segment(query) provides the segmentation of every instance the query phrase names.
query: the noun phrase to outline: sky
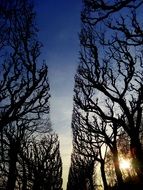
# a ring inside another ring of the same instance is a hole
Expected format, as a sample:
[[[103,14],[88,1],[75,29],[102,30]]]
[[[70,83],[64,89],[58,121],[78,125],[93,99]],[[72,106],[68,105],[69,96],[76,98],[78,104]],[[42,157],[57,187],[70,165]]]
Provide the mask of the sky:
[[[66,186],[67,182],[68,172],[70,164],[70,156],[72,149],[72,139],[71,122],[73,103],[73,95],[74,81],[74,77],[79,60],[79,42],[80,22],[81,0],[44,0],[40,1],[38,0],[34,0],[35,8],[37,16],[36,19],[38,25],[39,31],[39,40],[43,43],[42,56],[46,61],[48,65],[49,69],[49,76],[51,99],[50,105],[51,109],[51,117],[52,127],[59,137],[60,143],[60,148],[63,165],[63,190],[66,190]]]

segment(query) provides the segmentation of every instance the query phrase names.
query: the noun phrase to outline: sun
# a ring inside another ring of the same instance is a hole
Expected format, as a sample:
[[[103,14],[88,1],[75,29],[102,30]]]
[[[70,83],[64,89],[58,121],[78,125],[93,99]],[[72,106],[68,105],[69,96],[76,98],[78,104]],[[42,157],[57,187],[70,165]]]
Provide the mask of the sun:
[[[119,163],[121,169],[125,169],[124,170],[132,168],[131,167],[131,165],[130,160],[125,159],[121,159],[120,161],[120,165]]]

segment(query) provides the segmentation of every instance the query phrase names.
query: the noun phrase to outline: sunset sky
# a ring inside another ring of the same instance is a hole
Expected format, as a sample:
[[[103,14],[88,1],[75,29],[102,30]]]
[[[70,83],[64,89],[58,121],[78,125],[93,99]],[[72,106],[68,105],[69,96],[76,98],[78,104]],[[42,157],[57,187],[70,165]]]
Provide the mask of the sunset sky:
[[[74,77],[79,59],[78,61],[79,53],[79,42],[78,35],[80,31],[80,18],[81,4],[81,0],[41,0],[43,1],[34,0],[36,10],[37,18],[36,17],[39,30],[39,38],[42,42],[44,46],[42,52],[42,58],[45,59],[49,67],[49,78],[51,90],[51,119],[53,128],[59,136],[60,142],[60,147],[63,164],[63,186],[64,190],[66,189],[67,178],[70,161],[70,155],[72,147],[71,119],[72,111],[72,104],[74,80]]]

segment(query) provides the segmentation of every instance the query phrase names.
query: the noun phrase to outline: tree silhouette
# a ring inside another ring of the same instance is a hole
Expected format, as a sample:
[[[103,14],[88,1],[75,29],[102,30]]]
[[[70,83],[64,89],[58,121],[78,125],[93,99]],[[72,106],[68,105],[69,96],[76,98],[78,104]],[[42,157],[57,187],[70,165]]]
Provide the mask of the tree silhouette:
[[[82,190],[86,189],[93,190],[94,188],[93,178],[94,168],[94,159],[90,157],[85,157],[73,151],[71,158],[71,164],[69,172],[67,187],[67,190],[74,190],[74,189],[78,190]]]
[[[140,137],[141,130],[143,95],[143,87],[142,83],[143,79],[142,55],[142,23],[139,12],[142,9],[143,3],[142,1],[136,1],[126,0],[121,2],[114,1],[110,2],[102,1],[94,1],[84,0],[84,7],[82,13],[82,27],[80,37],[81,50],[80,57],[80,62],[75,79],[75,90],[74,101],[81,109],[94,115],[100,120],[112,125],[115,132],[122,128],[128,135],[130,139],[130,148],[134,161],[136,164],[135,170],[142,180],[143,174],[143,155]]]
[[[74,148],[78,153],[87,157],[91,157],[95,159],[100,165],[101,176],[103,181],[104,189],[108,188],[107,180],[106,179],[105,168],[106,152],[110,150],[112,154],[111,158],[113,161],[118,184],[122,186],[123,184],[123,180],[121,171],[119,165],[119,154],[117,144],[118,135],[117,134],[117,128],[112,126],[113,125],[109,124],[107,126],[106,122],[102,121],[99,122],[95,117],[91,117],[91,116],[88,112],[84,112],[79,109],[78,109],[76,105],[74,105],[72,122],[73,140],[73,146]],[[109,130],[110,128],[110,132],[109,134]]]
[[[48,68],[45,62],[40,60],[42,44],[38,41],[37,32],[38,32],[35,21],[35,13],[33,7],[33,5],[30,0],[17,0],[11,1],[8,0],[4,1],[0,1],[0,63],[0,92],[1,90],[0,99],[0,185],[4,188],[8,190],[20,189],[25,190],[28,188],[31,189],[61,189],[62,182],[61,175],[61,160],[59,152],[59,146],[58,137],[55,135],[49,135],[46,139],[41,139],[44,133],[48,133],[51,131],[51,127],[49,115],[49,100],[50,96],[49,91]],[[32,157],[25,156],[26,151],[31,153]],[[32,141],[33,136],[39,138],[39,141]],[[34,165],[28,166],[29,161]],[[46,176],[42,177],[42,171]],[[34,170],[31,170],[31,166],[35,168]],[[40,163],[36,163],[38,158]],[[39,178],[35,175],[39,173]],[[36,158],[35,163],[32,159]],[[30,145],[32,149],[28,146],[30,141]],[[50,181],[48,184],[46,180]],[[48,174],[45,172],[51,172]],[[26,160],[31,159],[31,161]]]
[[[51,189],[58,190],[62,190],[62,164],[60,156],[58,136],[54,134],[50,134],[46,136],[45,136],[40,140],[33,139],[33,140],[25,143],[22,148],[19,155],[19,168],[21,168],[19,173],[19,177],[22,188],[22,190],[26,190],[28,186],[31,186],[31,189],[36,190],[47,190],[45,189],[53,190]]]
[[[93,126],[90,120],[89,122],[88,113],[84,113],[77,109],[76,105],[74,105],[72,121],[73,142],[73,147],[76,153],[81,155],[85,157],[86,159],[90,158],[94,160],[96,162],[100,163],[100,169],[104,187],[104,189],[107,189],[108,186],[106,178],[105,169],[105,164],[106,152],[106,150],[104,154],[102,153],[105,151],[101,150],[103,149],[104,141],[103,137],[97,133],[96,132],[96,124],[94,125]]]
[[[34,126],[36,121],[40,124],[39,122],[42,118],[44,122],[43,114],[46,114],[48,119],[49,107],[49,85],[47,75],[48,69],[45,63],[38,63],[41,49],[41,44],[36,38],[37,30],[35,26],[34,16],[34,12],[30,1],[17,0],[19,1],[1,1],[1,12],[2,16],[1,20],[1,24],[3,27],[2,31],[6,33],[5,39],[0,39],[4,43],[0,44],[2,45],[1,52],[3,56],[1,56],[1,67],[0,88],[1,92],[0,101],[1,104],[0,109],[1,116],[0,125],[0,132],[8,124],[12,122],[20,120],[25,121],[29,121],[29,126]]]

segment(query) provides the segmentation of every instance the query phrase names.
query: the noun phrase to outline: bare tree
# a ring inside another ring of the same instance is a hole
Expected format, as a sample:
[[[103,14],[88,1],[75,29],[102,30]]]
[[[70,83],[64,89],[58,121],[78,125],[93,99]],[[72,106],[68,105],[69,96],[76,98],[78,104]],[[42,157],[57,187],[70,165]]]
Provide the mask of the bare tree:
[[[88,157],[92,157],[99,163],[100,163],[101,176],[103,181],[104,187],[104,189],[108,189],[108,186],[106,178],[105,169],[106,152],[110,150],[112,154],[112,158],[117,179],[119,187],[123,185],[123,180],[121,171],[119,165],[119,153],[117,147],[118,132],[118,128],[110,124],[108,124],[104,121],[97,121],[97,119],[88,112],[87,113],[77,109],[78,108],[74,107],[73,114],[72,124],[73,136],[73,145],[75,150],[80,154]]]
[[[83,110],[87,112],[90,112],[107,123],[112,123],[111,124],[116,132],[118,128],[122,128],[128,135],[130,139],[130,150],[136,164],[135,168],[138,175],[142,180],[143,174],[143,153],[140,138],[142,115],[143,93],[143,70],[142,57],[143,59],[142,48],[143,32],[142,27],[141,14],[140,10],[142,9],[143,3],[142,1],[129,1],[131,0],[106,2],[106,1],[94,1],[85,0],[84,8],[82,12],[82,28],[80,36],[81,49],[80,62],[77,73],[75,77],[75,94],[74,99],[77,105]]]
[[[72,119],[72,123],[73,141],[73,147],[76,153],[81,155],[88,159],[88,158],[92,158],[93,159],[100,164],[100,169],[103,182],[104,186],[104,190],[108,188],[105,171],[105,164],[106,150],[104,155],[103,152],[104,152],[102,149],[104,144],[104,140],[103,139],[99,133],[96,133],[96,125],[93,126],[91,122],[88,117],[89,117],[89,113],[85,113],[79,111],[75,104],[74,106]]]
[[[5,42],[0,46],[3,46],[2,50],[1,63],[1,67],[0,88],[1,92],[0,99],[0,130],[2,131],[5,126],[10,123],[17,120],[28,121],[30,126],[34,125],[36,121],[40,122],[40,119],[48,118],[49,110],[49,85],[47,75],[48,70],[46,64],[38,62],[40,54],[41,48],[41,44],[36,38],[37,30],[35,26],[35,15],[30,1],[16,0],[12,2],[7,0],[8,1],[1,1],[2,16],[3,32],[5,31],[6,35],[5,39],[0,40]]]
[[[86,190],[86,189],[90,190],[94,190],[93,178],[94,168],[94,159],[91,157],[85,157],[73,151],[71,158],[71,164],[69,172],[67,187],[67,190],[74,190],[72,189],[81,190]]]
[[[19,172],[18,178],[20,182],[22,190],[26,190],[29,185],[29,189],[36,190],[47,190],[45,189],[54,190],[62,190],[62,164],[60,155],[59,146],[58,136],[54,134],[50,134],[39,140],[34,139],[31,141],[32,140],[26,142],[21,149],[19,156]]]
[[[30,0],[15,0],[13,1],[8,0],[4,1],[0,1],[0,25],[1,29],[0,34],[0,90],[1,91],[0,98],[0,170],[1,180],[8,190],[13,190],[17,184],[18,166],[17,168],[18,162],[19,152],[23,143],[29,138],[31,134],[39,132],[49,132],[51,128],[49,116],[49,100],[50,96],[49,91],[48,72],[48,68],[44,61],[41,62],[40,57],[42,44],[37,39],[37,30],[35,22],[35,13],[33,9],[33,6]]]

